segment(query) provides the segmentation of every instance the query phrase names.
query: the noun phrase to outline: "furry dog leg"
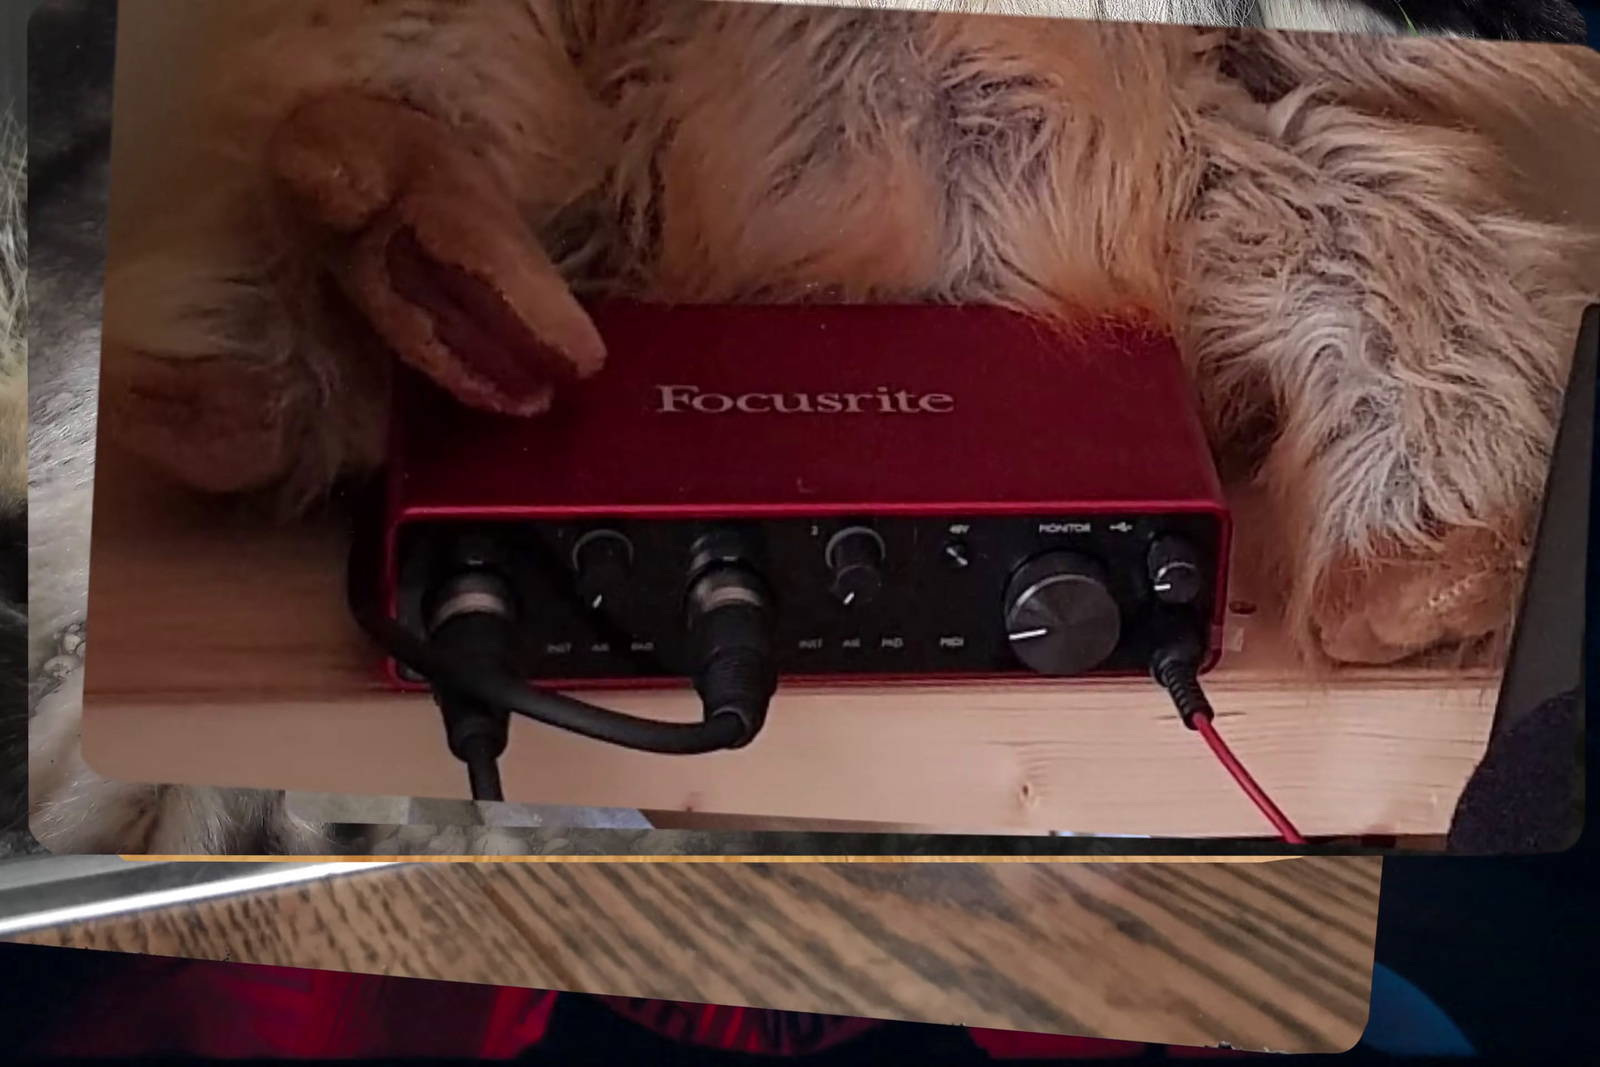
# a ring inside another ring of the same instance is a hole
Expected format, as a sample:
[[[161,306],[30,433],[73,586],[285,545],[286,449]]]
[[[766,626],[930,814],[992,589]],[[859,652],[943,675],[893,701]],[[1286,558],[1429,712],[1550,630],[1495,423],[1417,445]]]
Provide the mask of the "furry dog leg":
[[[1512,621],[1536,510],[1544,487],[1577,316],[1588,287],[1572,273],[1574,232],[1520,215],[1496,192],[1504,163],[1488,141],[1466,131],[1400,122],[1327,101],[1314,83],[1208,134],[1211,170],[1190,230],[1186,319],[1204,403],[1222,441],[1263,433],[1249,417],[1265,409],[1277,418],[1258,475],[1283,519],[1278,541],[1292,632],[1304,651],[1347,662],[1391,662],[1443,644],[1467,643],[1504,634]]]
[[[113,263],[108,270],[99,399],[101,438],[133,453],[182,483],[207,492],[236,492],[281,486],[297,503],[317,495],[352,463],[375,462],[381,434],[382,365],[360,338],[300,293],[307,277],[288,248],[275,248],[270,238],[248,220],[254,204],[219,195],[168,214],[159,235]]]
[[[384,374],[381,345],[471,405],[511,414],[532,415],[548,407],[554,383],[586,377],[604,361],[600,337],[521,217],[516,202],[444,124],[394,99],[337,91],[302,104],[274,131],[263,163],[270,181],[272,230],[290,238],[276,251],[233,205],[212,205],[225,215],[210,228],[235,235],[254,263],[233,269],[184,278],[174,261],[144,260],[115,275],[110,336],[118,351],[103,374],[102,404],[107,424],[124,444],[193,487],[218,493],[257,488],[299,467],[304,481],[319,488],[352,459],[369,466]],[[340,435],[309,452],[326,458],[305,470],[308,452],[294,450],[319,430]],[[339,404],[332,394],[349,390],[360,405],[315,421],[305,416]],[[128,319],[164,308],[167,312],[143,331]],[[138,336],[162,337],[165,347],[135,344]]]
[[[281,485],[295,503],[314,496],[343,472],[372,468],[380,458],[387,375],[394,355],[420,368],[468,403],[525,415],[543,409],[552,383],[585,375],[600,365],[600,341],[540,245],[537,231],[596,184],[607,127],[568,56],[566,36],[588,31],[556,4],[417,5],[417,11],[337,0],[244,0],[213,10],[189,37],[201,42],[198,76],[175,97],[193,112],[174,111],[129,149],[123,203],[140,203],[142,219],[125,218],[109,272],[101,401],[104,434],[193,487],[224,493]],[[429,31],[407,33],[413,13]],[[169,158],[148,144],[172,145]]]
[[[553,384],[587,376],[600,368],[604,349],[598,333],[522,220],[515,199],[442,123],[397,101],[352,92],[321,97],[297,110],[276,133],[270,149],[270,167],[301,218],[312,224],[339,284],[392,351],[471,405],[508,414],[533,415],[548,408]]]

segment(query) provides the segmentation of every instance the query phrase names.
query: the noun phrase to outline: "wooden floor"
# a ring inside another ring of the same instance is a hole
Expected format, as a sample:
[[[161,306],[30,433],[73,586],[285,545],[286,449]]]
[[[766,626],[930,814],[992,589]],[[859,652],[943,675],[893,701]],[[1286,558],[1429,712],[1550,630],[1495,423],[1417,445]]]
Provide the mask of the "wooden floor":
[[[282,890],[28,934],[16,939],[40,944],[1003,1028],[1185,1045],[1229,1045],[1298,1053],[1346,1051],[1364,1030],[1370,993],[1381,859],[1320,857],[1259,862],[1149,863],[418,863]]]

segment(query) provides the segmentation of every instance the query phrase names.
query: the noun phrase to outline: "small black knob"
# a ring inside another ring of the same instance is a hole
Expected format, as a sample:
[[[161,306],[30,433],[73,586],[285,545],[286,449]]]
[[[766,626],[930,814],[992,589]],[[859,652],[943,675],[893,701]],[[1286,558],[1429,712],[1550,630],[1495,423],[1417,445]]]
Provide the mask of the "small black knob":
[[[1020,661],[1038,673],[1051,676],[1076,675],[1096,668],[1112,655],[1121,640],[1121,613],[1100,565],[1088,557],[1068,551],[1053,551],[1030,560],[1015,573],[1008,588],[1005,605],[1005,620],[1010,645]]]
[[[614,529],[597,529],[584,534],[573,547],[572,564],[575,571],[578,596],[587,610],[598,611],[616,601],[626,588],[630,576],[634,553],[632,544],[626,536]]]
[[[1152,545],[1147,557],[1147,572],[1152,591],[1160,602],[1173,605],[1188,605],[1194,603],[1203,593],[1205,586],[1204,575],[1199,555],[1189,543],[1177,537],[1167,536],[1159,539]]]
[[[833,575],[831,589],[835,597],[847,607],[860,607],[877,597],[883,585],[882,569],[886,554],[882,538],[870,528],[857,526],[844,529],[833,535],[827,544],[824,558]]]

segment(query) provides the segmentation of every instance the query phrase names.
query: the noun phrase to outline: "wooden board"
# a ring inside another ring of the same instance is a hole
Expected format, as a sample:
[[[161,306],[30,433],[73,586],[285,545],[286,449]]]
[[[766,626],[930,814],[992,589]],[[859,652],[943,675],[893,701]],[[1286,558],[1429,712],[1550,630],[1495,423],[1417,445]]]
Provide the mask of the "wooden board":
[[[465,797],[465,774],[446,749],[437,713],[429,698],[384,692],[374,654],[346,614],[343,597],[345,533],[334,519],[284,528],[174,494],[110,451],[100,456],[92,563],[84,752],[96,771],[119,780],[397,796]],[[684,759],[621,750],[520,722],[503,763],[506,796],[514,801],[797,819],[909,824],[955,830],[1201,836],[1260,836],[1260,817],[1149,682],[1131,681],[932,688],[789,691],[779,695],[760,742],[745,751]],[[1440,834],[1486,743],[1498,685],[1494,675],[1408,669],[1363,670],[1316,681],[1293,665],[1264,600],[1256,613],[1233,619],[1235,650],[1208,682],[1221,730],[1280,805],[1309,835]],[[600,694],[608,705],[668,720],[696,714],[688,693]],[[1241,568],[1235,598],[1255,598]]]
[[[1319,857],[1258,864],[604,864],[418,864],[270,892],[31,933],[15,939],[38,944],[1002,1028],[1184,1045],[1218,1045],[1299,1053],[1345,1051],[1360,1039],[1370,1000],[1381,860]]]

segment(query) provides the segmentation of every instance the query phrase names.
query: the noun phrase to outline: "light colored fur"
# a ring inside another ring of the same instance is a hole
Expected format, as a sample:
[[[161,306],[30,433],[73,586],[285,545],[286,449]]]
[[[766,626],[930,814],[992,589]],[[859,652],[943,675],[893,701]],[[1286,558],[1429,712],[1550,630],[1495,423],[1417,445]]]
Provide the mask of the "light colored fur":
[[[1189,248],[1189,296],[1179,315],[1219,439],[1245,433],[1265,407],[1277,413],[1277,435],[1258,477],[1275,498],[1285,534],[1277,564],[1288,590],[1292,631],[1304,647],[1318,642],[1314,618],[1341,563],[1369,569],[1391,557],[1424,562],[1478,532],[1482,564],[1505,568],[1497,621],[1509,627],[1549,461],[1578,315],[1595,294],[1595,211],[1571,202],[1562,220],[1519,209],[1526,177],[1483,130],[1513,111],[1559,138],[1575,111],[1592,148],[1600,113],[1595,60],[1586,53],[1366,42],[1330,37],[1279,49],[1302,86],[1258,116],[1259,126],[1211,131],[1224,170],[1201,201]],[[1442,606],[1437,600],[1413,605],[1419,614]],[[1448,598],[1448,583],[1429,594]]]
[[[298,428],[271,482],[293,503],[313,499],[338,473],[370,467],[381,450],[382,403],[329,334],[307,283],[323,266],[284,235],[262,149],[296,104],[348,86],[403,100],[442,120],[506,190],[577,289],[676,300],[930,300],[999,303],[1065,322],[1087,313],[1142,314],[1181,336],[1220,451],[1242,451],[1277,505],[1276,549],[1295,640],[1312,659],[1336,651],[1346,622],[1390,594],[1421,597],[1383,608],[1385,620],[1450,615],[1452,589],[1478,588],[1491,571],[1492,631],[1507,628],[1545,469],[1578,306],[1593,288],[1581,275],[1587,232],[1538,199],[1508,156],[1502,134],[1562,116],[1566,134],[1594,139],[1600,80],[1594,58],[1571,50],[1307,35],[1252,39],[1248,62],[1287,81],[1282,98],[1259,101],[1225,71],[1229,37],[1180,28],[657,3],[581,0],[562,18],[562,3],[295,0],[242,0],[150,17],[182,22],[147,34],[165,58],[128,78],[198,74],[118,122],[117,197],[106,325],[108,390],[136,383],[143,358],[181,367],[205,359],[268,372],[285,384],[274,400]],[[1215,22],[1178,3],[1115,11],[1123,17]],[[1357,22],[1311,22],[1283,2],[1264,5],[1267,24],[1349,28]],[[903,5],[1039,15],[1039,4],[995,2]],[[1047,13],[1096,15],[1112,6],[1061,2]],[[1359,633],[1350,649],[1403,638]]]
[[[26,508],[28,476],[27,449],[27,350],[26,343],[25,228],[15,223],[22,219],[25,194],[25,149],[22,134],[9,114],[0,114],[0,508],[11,510]]]
[[[443,119],[518,198],[536,233],[579,213],[591,239],[563,256],[573,284],[673,300],[918,299],[1001,303],[1060,318],[1120,308],[1148,313],[1183,334],[1219,435],[1270,412],[1281,434],[1263,477],[1283,498],[1292,605],[1303,646],[1316,645],[1310,615],[1332,567],[1385,549],[1426,555],[1451,529],[1488,526],[1515,544],[1539,490],[1578,301],[1570,229],[1514,211],[1508,163],[1491,140],[1466,127],[1465,93],[1502,107],[1570,107],[1594,77],[1570,50],[1339,38],[1282,40],[1273,55],[1299,87],[1277,104],[1259,104],[1219,73],[1218,47],[1193,31],[1065,21],[984,20],[668,3],[648,8],[600,1],[566,24],[557,5],[386,6],[341,12],[273,1],[268,14],[237,3],[225,28],[250,44],[218,49],[226,70],[204,95],[212,123],[187,141],[207,157],[183,160],[189,210],[150,215],[160,240],[133,244],[110,283],[109,348],[180,358],[221,355],[283,374],[286,402],[315,409],[318,432],[288,459],[289,485],[315,491],[335,472],[370,463],[381,443],[371,394],[344,388],[353,372],[303,310],[301,249],[282,245],[283,226],[239,212],[273,200],[259,152],[293,104],[347,85],[401,98]],[[646,76],[614,109],[598,102],[622,70]],[[399,44],[407,17],[428,28],[425,45]],[[954,125],[930,112],[927,98],[950,100]],[[658,256],[647,230],[658,216],[665,232]],[[779,173],[795,174],[792,190],[769,194]]]
[[[1262,0],[1259,6],[1262,25],[1268,28],[1327,32],[1343,34],[1386,34],[1399,32],[1401,27],[1385,16],[1365,7],[1322,0]]]
[[[1249,26],[1314,31],[1370,34],[1393,33],[1401,29],[1394,22],[1361,5],[1342,3],[1337,0],[797,0],[801,5],[1040,17],[1048,17],[1229,27]]]

